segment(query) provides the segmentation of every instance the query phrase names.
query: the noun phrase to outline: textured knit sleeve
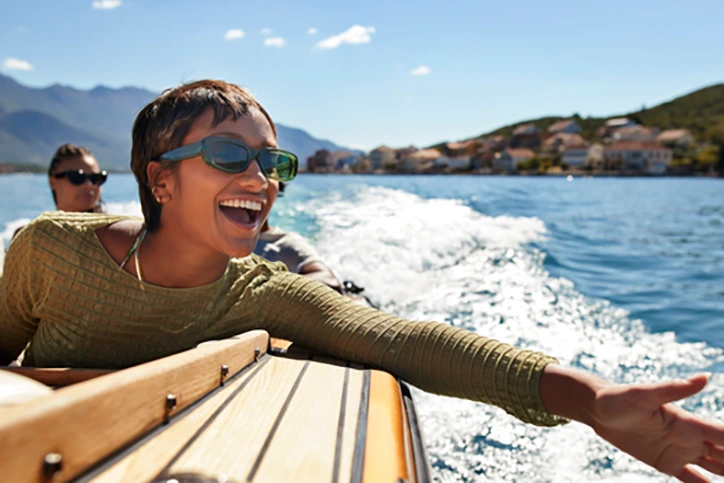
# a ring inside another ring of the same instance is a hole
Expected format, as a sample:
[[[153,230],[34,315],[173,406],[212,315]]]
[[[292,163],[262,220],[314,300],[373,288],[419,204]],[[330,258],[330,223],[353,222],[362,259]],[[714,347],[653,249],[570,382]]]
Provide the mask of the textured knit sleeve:
[[[259,309],[259,321],[271,334],[340,358],[380,368],[428,392],[480,401],[495,405],[525,422],[543,426],[553,426],[566,421],[547,412],[540,397],[539,386],[541,375],[546,365],[558,360],[540,353],[522,350],[465,330],[434,322],[413,322],[370,308],[361,307],[320,283],[293,274],[275,273],[254,289]]]
[[[3,275],[0,281],[0,365],[6,365],[14,360],[22,351],[37,329],[38,321],[32,314],[34,305],[37,299],[38,281],[33,275],[32,265],[33,261],[33,238],[36,227],[32,224],[25,227],[12,241],[5,256]]]

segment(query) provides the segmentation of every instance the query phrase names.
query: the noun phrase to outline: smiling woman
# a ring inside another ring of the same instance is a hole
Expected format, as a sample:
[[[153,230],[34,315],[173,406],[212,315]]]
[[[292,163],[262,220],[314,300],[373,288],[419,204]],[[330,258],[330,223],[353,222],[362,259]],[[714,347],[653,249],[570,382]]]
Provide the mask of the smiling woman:
[[[443,323],[410,321],[356,304],[321,283],[286,271],[283,266],[251,254],[280,182],[294,178],[297,157],[277,148],[275,127],[269,115],[245,89],[220,81],[201,81],[168,90],[143,109],[134,124],[131,167],[138,182],[144,220],[99,214],[57,213],[44,215],[24,229],[10,245],[0,289],[0,364],[10,363],[27,345],[25,365],[118,368],[132,366],[188,349],[202,342],[256,329],[346,361],[380,368],[427,391],[495,404],[524,422],[551,427],[573,419],[589,425],[604,439],[661,471],[687,481],[706,481],[693,464],[724,475],[724,426],[703,420],[668,403],[697,393],[707,384],[706,376],[655,384],[615,385],[587,373],[559,366],[553,357],[514,347]]]

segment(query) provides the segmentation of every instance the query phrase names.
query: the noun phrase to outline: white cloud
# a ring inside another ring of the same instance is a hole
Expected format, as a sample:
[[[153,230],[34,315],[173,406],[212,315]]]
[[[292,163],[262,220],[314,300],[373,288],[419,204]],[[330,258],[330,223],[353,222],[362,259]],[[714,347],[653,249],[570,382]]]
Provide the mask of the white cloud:
[[[224,38],[225,40],[229,41],[243,38],[245,34],[244,33],[241,29],[230,29],[225,33]]]
[[[271,37],[273,38],[268,38],[264,40],[264,44],[267,46],[282,47],[284,46],[286,42],[284,38],[280,37]]]
[[[355,25],[343,33],[325,39],[317,44],[318,47],[324,49],[331,49],[339,47],[342,43],[356,44],[369,43],[371,40],[371,34],[375,33],[375,27],[364,27],[359,25]]]
[[[105,10],[114,9],[122,5],[122,0],[94,0],[92,3],[92,8],[97,9],[101,9]]]
[[[273,31],[269,28],[263,28],[262,30],[261,28],[261,33],[266,36],[271,34],[272,32]]]
[[[3,69],[8,70],[18,70],[29,71],[34,69],[34,66],[29,63],[29,62],[12,57],[10,57],[5,59],[2,65]]]
[[[318,29],[314,27],[312,27],[308,29],[308,34],[310,35],[314,35],[318,33]]]
[[[430,74],[431,73],[431,69],[425,65],[421,65],[410,72],[411,75],[416,76],[425,76]]]

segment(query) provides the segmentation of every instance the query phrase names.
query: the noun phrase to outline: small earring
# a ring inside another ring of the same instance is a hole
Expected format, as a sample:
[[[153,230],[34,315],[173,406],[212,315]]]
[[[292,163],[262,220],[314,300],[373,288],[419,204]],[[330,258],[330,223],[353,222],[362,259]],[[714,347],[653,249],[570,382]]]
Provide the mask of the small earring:
[[[157,203],[160,204],[161,204],[161,198],[159,197],[157,197],[155,198]]]

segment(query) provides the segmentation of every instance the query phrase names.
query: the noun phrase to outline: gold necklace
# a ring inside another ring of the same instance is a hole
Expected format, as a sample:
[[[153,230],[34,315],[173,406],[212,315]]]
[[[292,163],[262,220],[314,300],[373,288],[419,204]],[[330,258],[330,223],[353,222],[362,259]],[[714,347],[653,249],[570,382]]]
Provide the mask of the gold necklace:
[[[140,249],[143,242],[145,238],[147,231],[145,226],[139,237],[137,245],[135,251],[134,255],[135,261],[135,266],[137,274],[137,277],[140,282],[143,282],[143,279],[140,267]]]

